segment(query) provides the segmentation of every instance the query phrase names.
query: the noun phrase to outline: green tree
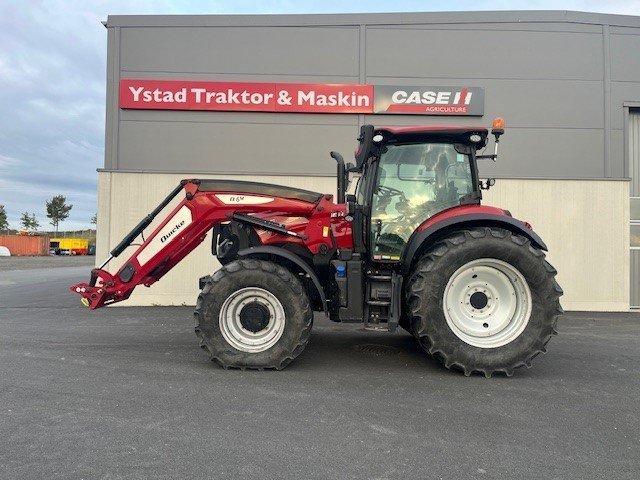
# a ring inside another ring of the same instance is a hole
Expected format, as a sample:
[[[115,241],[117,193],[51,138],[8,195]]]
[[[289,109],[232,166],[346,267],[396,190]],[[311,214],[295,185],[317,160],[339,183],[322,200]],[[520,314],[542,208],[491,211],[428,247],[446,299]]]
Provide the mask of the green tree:
[[[95,214],[91,217],[91,223],[94,225],[98,224],[97,223],[97,213]]]
[[[5,206],[0,204],[0,231],[4,231],[8,230],[9,225],[8,223],[7,216],[5,208]]]
[[[26,230],[31,230],[32,224],[32,219],[31,215],[27,212],[23,212],[20,218],[20,225]]]
[[[36,229],[40,228],[40,224],[36,217],[34,213],[32,213],[31,216],[31,228],[34,230],[38,230]]]
[[[63,195],[58,195],[46,202],[47,217],[51,219],[50,223],[55,229],[56,235],[58,232],[59,223],[69,217],[69,213],[73,206],[73,205],[66,205],[66,197]]]
[[[21,216],[20,225],[26,230],[37,230],[40,226],[40,225],[34,213],[29,214],[28,212],[24,212]]]

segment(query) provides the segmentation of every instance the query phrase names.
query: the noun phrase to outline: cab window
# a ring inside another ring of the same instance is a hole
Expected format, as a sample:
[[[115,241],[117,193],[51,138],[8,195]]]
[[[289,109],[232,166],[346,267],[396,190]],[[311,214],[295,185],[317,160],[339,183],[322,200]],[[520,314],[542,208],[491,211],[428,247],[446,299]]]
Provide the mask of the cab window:
[[[399,260],[402,250],[414,230],[427,219],[439,212],[460,204],[461,199],[473,192],[474,188],[469,155],[458,153],[452,144],[431,143],[421,144],[389,145],[380,158],[371,207],[371,223],[370,230],[373,247],[372,256],[374,260]]]

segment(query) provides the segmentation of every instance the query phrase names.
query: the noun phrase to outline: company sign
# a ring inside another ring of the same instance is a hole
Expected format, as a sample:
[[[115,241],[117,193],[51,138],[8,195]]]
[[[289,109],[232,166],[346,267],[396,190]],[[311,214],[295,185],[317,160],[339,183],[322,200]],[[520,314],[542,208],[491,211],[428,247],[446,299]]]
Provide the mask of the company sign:
[[[451,87],[385,86],[375,86],[374,113],[397,114],[445,115],[457,115],[482,116],[484,112],[484,89],[479,87]]]
[[[168,81],[122,79],[120,85],[120,108],[128,109],[197,110],[222,111],[304,112],[311,113],[371,113],[373,104],[373,86],[352,84],[300,84],[223,82]]]
[[[309,84],[285,83],[227,82],[177,81],[121,79],[120,84],[120,108],[129,109],[233,111],[370,114],[469,115],[482,115],[484,108],[484,91],[480,87],[416,87],[380,86],[357,84]]]

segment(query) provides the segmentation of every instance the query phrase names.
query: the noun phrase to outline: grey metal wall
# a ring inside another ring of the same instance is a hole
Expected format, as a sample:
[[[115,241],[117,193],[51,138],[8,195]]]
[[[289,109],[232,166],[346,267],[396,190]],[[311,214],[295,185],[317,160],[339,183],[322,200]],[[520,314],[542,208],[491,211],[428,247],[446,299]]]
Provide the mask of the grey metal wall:
[[[630,286],[631,289],[630,294],[630,308],[640,308],[640,250],[636,249],[631,249],[630,254],[630,275],[631,273]]]
[[[560,12],[488,12],[480,13],[253,16],[119,16],[108,18],[109,42],[106,170],[226,173],[333,175],[334,165],[327,156],[330,149],[352,152],[359,123],[402,125],[444,123],[489,125],[493,116],[505,116],[508,130],[502,142],[502,161],[481,166],[484,174],[501,177],[568,178],[625,178],[623,102],[640,100],[640,17]],[[366,116],[348,115],[215,112],[138,111],[118,109],[117,86],[120,78],[376,84],[478,86],[486,89],[485,115],[481,118],[384,115]]]
[[[640,308],[640,109],[631,109],[629,113],[627,138],[628,136],[629,175],[631,179],[630,186],[630,230],[630,304],[632,308]]]
[[[630,197],[640,197],[640,108],[630,110],[628,124],[628,162],[629,164],[628,173],[630,180]],[[632,207],[632,215],[635,213],[634,221],[640,222],[640,214]]]

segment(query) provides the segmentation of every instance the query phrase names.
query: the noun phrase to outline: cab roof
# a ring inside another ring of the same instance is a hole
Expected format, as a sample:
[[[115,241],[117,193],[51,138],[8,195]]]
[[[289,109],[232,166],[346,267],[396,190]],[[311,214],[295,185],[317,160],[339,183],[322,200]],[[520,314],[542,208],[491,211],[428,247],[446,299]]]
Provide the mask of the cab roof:
[[[483,127],[473,126],[450,126],[429,125],[425,126],[405,126],[401,127],[385,126],[376,127],[374,132],[379,133],[388,132],[394,135],[413,134],[418,134],[422,133],[427,134],[432,134],[441,132],[454,133],[458,133],[462,134],[470,132],[480,133],[483,132],[488,135],[488,129]]]
[[[474,143],[477,148],[483,148],[486,144],[488,133],[488,129],[484,127],[472,126],[444,126],[430,125],[426,126],[406,126],[402,127],[386,126],[375,127],[375,134],[382,134],[385,142],[419,142],[423,141],[438,142],[464,143],[465,144]],[[471,142],[469,137],[473,134],[478,134],[482,138],[481,142]]]

